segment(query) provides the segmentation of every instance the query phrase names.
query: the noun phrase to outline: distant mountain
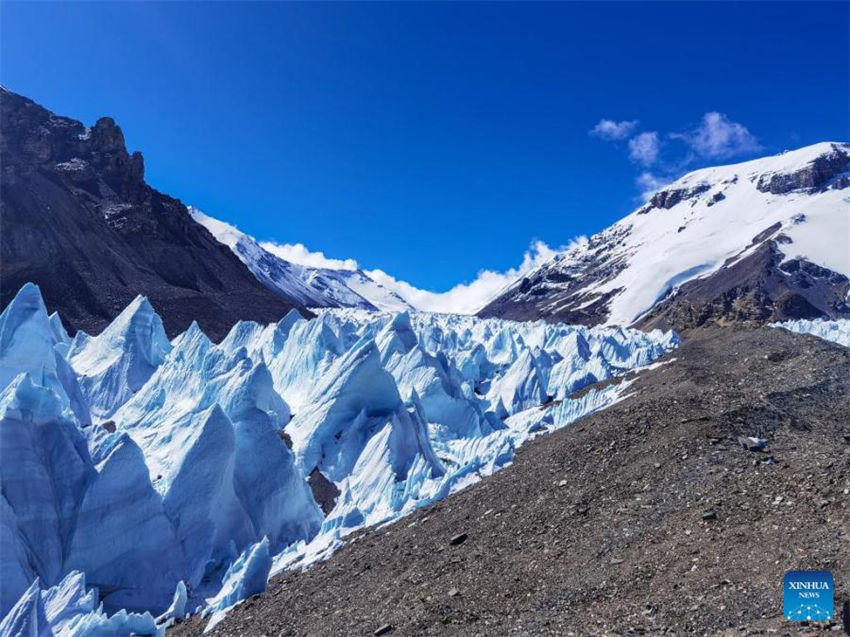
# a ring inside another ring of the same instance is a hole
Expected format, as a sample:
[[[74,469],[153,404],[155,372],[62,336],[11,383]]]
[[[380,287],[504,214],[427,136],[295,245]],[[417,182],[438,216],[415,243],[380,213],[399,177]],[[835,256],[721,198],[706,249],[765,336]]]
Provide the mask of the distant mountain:
[[[0,307],[5,307],[26,282],[37,282],[51,311],[58,310],[69,328],[97,334],[139,294],[145,294],[161,316],[169,336],[185,330],[194,319],[213,339],[221,338],[240,318],[269,322],[281,318],[293,307],[304,307],[298,300],[260,285],[245,265],[193,220],[185,206],[178,200],[158,192],[145,183],[142,154],[127,152],[121,130],[111,118],[102,118],[92,127],[54,114],[26,98],[4,89],[0,91],[0,151],[3,171],[0,186]]]
[[[319,308],[349,308],[390,311],[401,311],[414,309],[412,305],[395,292],[375,281],[360,269],[353,270],[309,267],[288,261],[262,247],[255,239],[227,223],[213,218],[190,206],[190,212],[195,220],[206,227],[214,237],[233,251],[261,283],[285,298],[295,300],[303,306]]]
[[[19,288],[29,281],[38,283],[50,311],[58,310],[72,331],[99,332],[139,294],[145,295],[160,315],[170,337],[196,321],[216,341],[239,319],[274,322],[292,308],[350,308],[387,311],[415,310],[413,303],[360,269],[316,268],[290,262],[227,223],[213,219],[146,185],[141,153],[128,154],[120,128],[108,117],[91,127],[51,113],[25,97],[0,90],[2,174],[0,190],[0,307],[5,307]],[[508,286],[479,312],[479,316],[524,320],[535,319],[587,325],[608,324],[682,328],[712,323],[762,323],[777,320],[850,317],[850,144],[827,142],[745,163],[694,171],[655,193],[647,203],[616,224],[562,252]]]
[[[557,321],[569,323],[684,327],[732,322],[759,323],[790,319],[824,317],[847,318],[850,268],[850,143],[822,143],[745,163],[694,171],[657,192],[647,203],[621,221],[569,249],[516,281],[480,311],[479,316]]]

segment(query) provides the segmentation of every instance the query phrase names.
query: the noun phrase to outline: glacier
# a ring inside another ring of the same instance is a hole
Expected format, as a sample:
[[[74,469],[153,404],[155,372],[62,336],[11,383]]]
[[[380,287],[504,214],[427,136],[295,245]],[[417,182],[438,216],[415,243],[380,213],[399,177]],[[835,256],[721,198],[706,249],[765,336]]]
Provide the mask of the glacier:
[[[268,577],[284,569],[304,568],[326,557],[364,526],[385,524],[473,483],[511,463],[516,449],[535,435],[562,427],[623,397],[631,381],[591,386],[650,364],[679,343],[675,333],[490,319],[444,314],[328,309],[309,321],[293,311],[272,325],[238,322],[220,343],[213,343],[195,323],[169,342],[154,307],[143,297],[136,298],[100,335],[68,335],[58,314],[48,314],[37,285],[26,284],[0,315],[0,487],[0,635],[101,635],[158,634],[190,613],[204,613],[212,626],[235,604],[264,589]]]
[[[68,338],[68,349],[66,357],[77,374],[80,386],[93,416],[105,419],[144,385],[156,369],[163,362],[171,347],[161,320],[145,297],[139,295],[124,311],[120,313],[104,331],[98,336],[72,342]],[[50,325],[62,325],[55,313],[56,318]],[[58,333],[60,338],[68,335],[63,331]]]
[[[827,320],[825,319],[800,319],[796,320],[774,323],[770,325],[773,327],[783,328],[796,333],[803,334],[810,334],[846,347],[850,347],[850,320],[846,319]]]
[[[98,589],[86,586],[85,575],[78,571],[71,571],[56,585],[43,590],[38,579],[34,581],[0,623],[0,635],[36,637],[114,637],[126,635],[149,635],[153,637],[165,637],[165,626],[157,626],[157,620],[149,613],[130,613],[123,609],[111,615],[104,612],[103,605],[97,603]]]

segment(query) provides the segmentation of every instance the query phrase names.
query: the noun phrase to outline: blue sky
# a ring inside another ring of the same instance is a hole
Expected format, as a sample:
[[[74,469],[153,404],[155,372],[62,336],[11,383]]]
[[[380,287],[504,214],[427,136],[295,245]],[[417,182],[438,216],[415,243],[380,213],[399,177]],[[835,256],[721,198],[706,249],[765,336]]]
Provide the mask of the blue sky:
[[[61,114],[91,123],[102,114],[114,117],[123,128],[130,149],[143,151],[149,183],[261,239],[305,245],[330,257],[355,259],[364,268],[380,268],[419,287],[442,291],[487,269],[499,272],[518,266],[533,239],[555,247],[609,225],[635,208],[641,191],[689,169],[848,136],[848,3],[453,3],[49,3],[2,2],[1,83]]]

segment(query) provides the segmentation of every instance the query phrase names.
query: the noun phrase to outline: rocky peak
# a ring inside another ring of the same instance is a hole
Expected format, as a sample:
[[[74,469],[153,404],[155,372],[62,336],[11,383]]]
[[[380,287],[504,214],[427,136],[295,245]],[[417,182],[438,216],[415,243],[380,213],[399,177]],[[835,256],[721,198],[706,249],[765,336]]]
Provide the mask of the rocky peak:
[[[0,149],[3,153],[5,166],[18,165],[16,158],[24,158],[29,162],[40,164],[52,161],[66,161],[75,155],[77,136],[85,131],[81,123],[68,119],[55,116],[45,109],[28,99],[2,88],[0,92],[0,127],[2,131],[0,138]]]
[[[182,202],[150,188],[144,181],[144,163],[141,153],[128,153],[121,128],[110,118],[101,118],[89,129],[79,122],[53,113],[24,97],[0,88],[0,152],[3,158],[0,179],[0,208],[3,218],[3,231],[0,235],[0,305],[8,303],[23,284],[32,280],[40,285],[50,310],[59,310],[71,329],[97,333],[139,294],[147,295],[163,319],[167,333],[174,335],[196,318],[216,338],[222,337],[238,319],[278,321],[293,305],[283,293],[277,295],[258,282],[241,261],[192,219]]]
[[[91,146],[94,151],[101,152],[126,152],[125,146],[125,142],[122,130],[111,117],[101,117],[90,130],[88,135]]]
[[[28,173],[37,167],[57,173],[62,178],[99,196],[104,193],[93,176],[98,173],[117,199],[138,199],[144,188],[144,161],[140,152],[128,153],[122,131],[111,117],[100,118],[88,131],[80,122],[53,114],[31,100],[2,88],[0,95],[2,102],[2,150],[5,164],[4,177],[14,181],[21,173]]]
[[[102,171],[104,182],[123,199],[136,199],[144,185],[144,162],[141,153],[136,150],[131,156],[127,151],[122,130],[111,117],[103,117],[98,120],[82,141],[81,154],[90,159],[91,163]]]

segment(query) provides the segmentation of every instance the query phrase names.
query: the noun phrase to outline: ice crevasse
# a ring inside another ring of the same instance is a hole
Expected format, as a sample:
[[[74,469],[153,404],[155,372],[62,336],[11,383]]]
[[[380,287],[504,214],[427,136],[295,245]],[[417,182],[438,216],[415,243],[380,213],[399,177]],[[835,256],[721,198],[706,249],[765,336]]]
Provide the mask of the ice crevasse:
[[[136,298],[100,335],[67,334],[58,315],[49,315],[36,285],[26,284],[0,315],[0,482],[0,637],[22,634],[49,635],[159,634],[188,613],[203,613],[215,624],[231,606],[263,589],[269,574],[326,559],[357,528],[391,521],[470,484],[511,462],[515,449],[535,433],[554,430],[619,399],[629,382],[572,396],[578,389],[648,364],[678,344],[674,333],[515,322],[451,315],[330,310],[308,321],[293,311],[275,324],[237,323],[220,344],[213,343],[196,324],[170,342],[154,309],[144,297]]]
[[[793,332],[801,334],[810,334],[818,337],[824,340],[830,341],[846,347],[850,347],[850,320],[846,319],[829,320],[823,319],[800,319],[775,323],[772,326],[786,329]]]

